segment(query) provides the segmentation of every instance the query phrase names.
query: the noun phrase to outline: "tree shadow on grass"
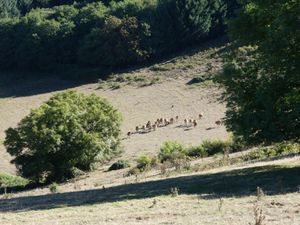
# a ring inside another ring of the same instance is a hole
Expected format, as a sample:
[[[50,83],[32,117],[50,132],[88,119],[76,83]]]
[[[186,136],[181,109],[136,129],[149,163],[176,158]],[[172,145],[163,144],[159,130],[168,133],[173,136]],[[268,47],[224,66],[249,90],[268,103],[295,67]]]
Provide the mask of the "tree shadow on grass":
[[[167,63],[179,57],[186,57],[191,56],[200,51],[205,51],[211,48],[220,48],[228,43],[227,37],[223,36],[209,41],[191,46],[171,54],[150,59],[148,61],[134,65],[128,65],[121,68],[114,67],[110,68],[84,68],[74,65],[65,65],[61,66],[56,69],[52,69],[51,72],[41,71],[12,71],[14,70],[6,71],[0,70],[0,98],[13,97],[21,97],[30,96],[68,89],[69,88],[74,88],[81,85],[91,83],[95,83],[98,79],[105,80],[112,74],[117,74],[130,73],[146,67],[150,67],[154,65]],[[212,57],[227,51],[229,47],[225,47],[211,54]]]
[[[14,72],[0,71],[0,98],[13,97],[24,97],[47,93],[64,90],[77,87],[81,85],[86,84],[91,82],[91,80],[79,80],[73,79],[75,80],[67,79],[54,74],[56,73],[50,74],[41,73],[39,74],[35,73],[29,74],[29,72]]]
[[[173,187],[179,188],[181,194],[194,194],[209,195],[209,198],[216,198],[232,196],[239,197],[254,195],[257,187],[258,186],[262,188],[267,195],[272,195],[296,192],[300,183],[300,167],[295,167],[291,168],[276,166],[267,166],[261,167],[249,168],[212,174],[185,176],[141,183],[116,186],[104,189],[99,189],[75,192],[48,194],[50,195],[21,197],[10,199],[4,199],[0,200],[0,212],[13,212],[18,211],[41,210],[63,207],[89,205],[109,202],[113,202],[134,199],[142,199],[171,194],[169,190]]]

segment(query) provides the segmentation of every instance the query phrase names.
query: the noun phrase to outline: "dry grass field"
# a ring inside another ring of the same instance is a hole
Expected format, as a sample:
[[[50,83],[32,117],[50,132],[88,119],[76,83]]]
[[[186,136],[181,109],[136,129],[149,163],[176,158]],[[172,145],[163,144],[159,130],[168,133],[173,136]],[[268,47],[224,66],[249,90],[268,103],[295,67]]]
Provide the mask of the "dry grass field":
[[[299,156],[272,161],[264,161],[253,164],[242,163],[203,171],[193,171],[161,175],[159,170],[153,170],[138,176],[124,177],[128,169],[106,172],[112,161],[85,176],[57,186],[57,193],[51,193],[49,187],[39,188],[17,193],[10,193],[0,196],[0,225],[78,225],[109,224],[178,224],[255,225],[255,208],[264,218],[264,224],[293,225],[300,224],[300,163]],[[6,129],[15,125],[34,108],[38,106],[56,92],[71,88],[87,94],[94,93],[110,100],[123,114],[124,120],[122,127],[123,135],[122,145],[124,151],[118,159],[127,159],[133,162],[139,156],[143,154],[156,155],[162,143],[168,140],[175,140],[188,145],[196,145],[207,139],[227,139],[229,134],[223,126],[216,126],[214,121],[222,119],[226,106],[218,101],[221,90],[213,84],[191,85],[187,84],[194,76],[218,71],[223,65],[219,55],[226,47],[219,43],[212,43],[214,47],[192,50],[184,54],[154,65],[124,73],[112,75],[108,80],[99,83],[81,84],[56,78],[27,81],[9,86],[1,86],[0,95],[0,171],[16,174],[15,168],[10,162],[11,158],[5,151],[3,144]],[[149,133],[127,136],[127,131],[134,131],[135,126],[145,124],[148,120],[154,121],[158,118],[169,118],[179,116],[179,122]],[[201,111],[205,115],[196,128],[188,129],[182,127],[184,118],[196,118]],[[256,190],[259,185],[265,194],[258,197]],[[200,164],[204,162],[200,160],[193,164]],[[215,161],[213,156],[207,161]]]

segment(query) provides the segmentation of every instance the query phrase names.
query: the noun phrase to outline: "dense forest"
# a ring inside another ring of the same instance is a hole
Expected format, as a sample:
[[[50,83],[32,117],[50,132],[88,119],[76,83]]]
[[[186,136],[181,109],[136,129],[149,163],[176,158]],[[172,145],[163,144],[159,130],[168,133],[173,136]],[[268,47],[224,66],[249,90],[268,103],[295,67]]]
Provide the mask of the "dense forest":
[[[179,50],[188,45],[205,41],[214,37],[224,34],[226,26],[226,21],[234,12],[237,5],[234,0],[128,0],[119,1],[115,0],[110,1],[82,0],[77,1],[71,0],[0,0],[0,69],[22,69],[40,71],[68,65],[76,65],[82,67],[115,68],[127,66],[145,61],[151,58],[158,57]]]

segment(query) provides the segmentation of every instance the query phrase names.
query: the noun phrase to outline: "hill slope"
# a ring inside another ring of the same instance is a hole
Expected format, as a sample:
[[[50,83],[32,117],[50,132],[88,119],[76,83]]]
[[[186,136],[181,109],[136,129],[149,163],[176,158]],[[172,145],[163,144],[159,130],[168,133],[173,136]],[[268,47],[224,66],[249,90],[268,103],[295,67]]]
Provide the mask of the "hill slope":
[[[97,83],[77,86],[74,82],[57,79],[42,79],[23,81],[3,86],[1,95],[6,97],[0,99],[0,144],[0,156],[3,160],[0,166],[0,171],[14,173],[15,170],[13,165],[9,164],[10,157],[6,152],[2,142],[5,137],[4,131],[8,128],[15,125],[34,108],[38,106],[58,90],[64,90],[68,87],[73,87],[77,90],[84,93],[94,93],[110,100],[114,106],[120,110],[124,117],[124,122],[122,127],[124,139],[122,143],[124,147],[124,153],[122,158],[133,159],[144,153],[155,154],[163,142],[169,140],[177,140],[187,144],[200,144],[204,139],[215,138],[225,139],[228,135],[223,127],[215,127],[214,122],[224,116],[225,106],[217,101],[219,90],[213,86],[193,87],[186,84],[196,75],[201,74],[205,74],[208,68],[213,67],[213,71],[217,71],[222,65],[219,54],[225,47],[224,42],[217,40],[206,48],[192,49],[186,52],[186,54],[172,58],[164,62],[153,65],[149,67],[131,71],[127,73],[117,74],[102,84]],[[171,126],[159,129],[155,132],[144,134],[134,135],[130,138],[126,138],[127,131],[135,131],[135,127],[145,124],[149,121],[154,121],[158,118],[169,118],[179,116],[179,122]],[[186,130],[180,127],[183,123],[184,118],[196,118],[202,111],[205,115],[203,120],[201,120],[198,127],[190,130]],[[156,76],[158,81],[149,86],[149,82],[153,80]],[[115,77],[121,77],[127,82],[121,82]],[[111,89],[117,85],[123,85],[120,89]],[[128,77],[135,77],[128,85]]]

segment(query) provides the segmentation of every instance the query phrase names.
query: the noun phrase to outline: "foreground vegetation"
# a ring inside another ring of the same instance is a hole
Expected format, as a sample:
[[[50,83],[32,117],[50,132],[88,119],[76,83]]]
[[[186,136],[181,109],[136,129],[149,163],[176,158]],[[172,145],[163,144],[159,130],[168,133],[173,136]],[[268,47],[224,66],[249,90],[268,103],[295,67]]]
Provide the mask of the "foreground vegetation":
[[[53,218],[61,224],[105,224],[118,223],[127,224],[150,223],[154,224],[166,222],[179,225],[181,221],[190,224],[194,224],[200,221],[204,223],[232,224],[236,225],[247,224],[254,224],[257,217],[254,209],[262,210],[262,215],[266,224],[273,224],[275,220],[290,224],[292,220],[297,224],[299,220],[298,206],[299,202],[298,188],[299,180],[299,163],[291,161],[285,163],[247,168],[230,171],[231,170],[205,174],[195,174],[191,176],[172,177],[168,179],[150,180],[140,183],[120,185],[92,190],[63,193],[55,193],[44,196],[27,196],[11,199],[0,199],[1,207],[0,215],[4,224],[27,224],[38,223],[49,224],[53,223]]]

